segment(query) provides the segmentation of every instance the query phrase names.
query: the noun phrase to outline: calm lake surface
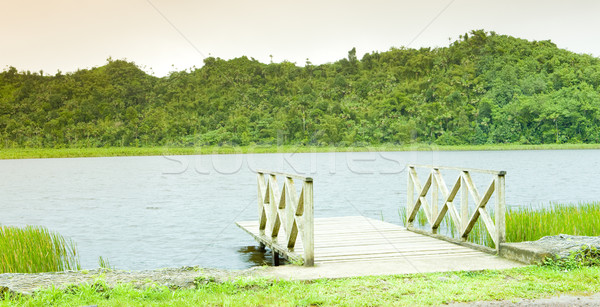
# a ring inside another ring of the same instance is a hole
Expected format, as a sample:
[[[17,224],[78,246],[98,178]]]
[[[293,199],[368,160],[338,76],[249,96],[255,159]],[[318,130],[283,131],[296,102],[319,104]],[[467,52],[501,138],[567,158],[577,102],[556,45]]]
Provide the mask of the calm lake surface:
[[[501,170],[506,170],[506,199],[508,206],[600,200],[600,185],[597,178],[600,171],[600,150],[545,150],[541,151],[454,151],[335,153],[258,154],[49,159],[0,160],[0,225],[42,225],[75,241],[79,250],[83,268],[98,268],[98,256],[106,257],[115,268],[136,270],[194,265],[238,269],[254,266],[263,257],[252,247],[256,245],[252,238],[234,225],[235,221],[257,219],[256,168],[298,173],[314,177],[315,217],[363,215],[399,224],[398,208],[406,203],[406,164],[413,163]],[[491,176],[472,176],[481,190],[491,182]],[[457,173],[448,172],[444,175],[447,185],[454,181]],[[425,181],[425,173],[421,173],[421,180]]]

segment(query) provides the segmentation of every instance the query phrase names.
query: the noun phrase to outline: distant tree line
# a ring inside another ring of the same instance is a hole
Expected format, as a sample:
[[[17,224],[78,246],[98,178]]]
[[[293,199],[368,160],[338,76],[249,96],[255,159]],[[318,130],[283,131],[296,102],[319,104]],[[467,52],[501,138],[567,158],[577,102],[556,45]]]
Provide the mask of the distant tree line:
[[[170,145],[174,146],[276,144],[335,145],[396,143],[477,144],[513,143],[531,144],[554,143],[600,143],[600,59],[559,49],[549,41],[532,41],[476,30],[462,36],[448,47],[431,49],[393,48],[389,51],[368,53],[359,59],[354,48],[348,52],[348,57],[333,63],[313,66],[308,60],[303,68],[289,62],[265,64],[245,57],[228,60],[210,57],[205,59],[203,67],[189,71],[172,72],[168,77],[158,78],[147,74],[132,62],[109,59],[105,66],[64,74],[46,75],[42,73],[20,72],[12,66],[0,73],[0,147],[77,147]]]

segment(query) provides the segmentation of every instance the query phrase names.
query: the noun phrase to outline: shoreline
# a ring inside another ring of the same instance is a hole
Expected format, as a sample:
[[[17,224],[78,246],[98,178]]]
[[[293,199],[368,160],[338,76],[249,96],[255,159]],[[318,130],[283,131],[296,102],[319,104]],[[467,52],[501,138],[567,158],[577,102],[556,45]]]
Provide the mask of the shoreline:
[[[56,158],[111,157],[134,156],[156,156],[230,154],[256,154],[279,153],[315,153],[338,152],[360,152],[421,151],[494,151],[517,150],[581,150],[600,149],[600,144],[550,144],[534,145],[512,144],[477,145],[446,145],[424,144],[412,144],[410,145],[383,145],[361,146],[320,146],[284,145],[280,146],[268,145],[224,146],[171,147],[167,146],[155,147],[115,147],[81,148],[0,148],[0,160],[25,159]]]

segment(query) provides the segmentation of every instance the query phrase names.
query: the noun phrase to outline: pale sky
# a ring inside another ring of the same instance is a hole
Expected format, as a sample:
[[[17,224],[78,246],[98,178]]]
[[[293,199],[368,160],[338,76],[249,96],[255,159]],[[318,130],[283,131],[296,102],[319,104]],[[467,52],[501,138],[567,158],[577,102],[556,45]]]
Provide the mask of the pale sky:
[[[205,57],[211,56],[229,59],[246,55],[268,64],[271,54],[275,63],[287,60],[302,65],[309,59],[314,64],[332,62],[345,57],[351,48],[356,47],[359,59],[367,52],[388,50],[392,47],[444,47],[464,33],[474,29],[480,29],[532,40],[551,40],[560,47],[576,52],[600,56],[600,0],[507,0],[497,1],[475,0],[364,1],[342,0],[256,0],[252,1],[158,0],[0,0],[0,71],[12,66],[20,70],[41,71],[53,75],[60,69],[63,73],[104,65],[108,57],[133,61],[146,71],[157,76],[167,75],[170,71],[201,67]]]

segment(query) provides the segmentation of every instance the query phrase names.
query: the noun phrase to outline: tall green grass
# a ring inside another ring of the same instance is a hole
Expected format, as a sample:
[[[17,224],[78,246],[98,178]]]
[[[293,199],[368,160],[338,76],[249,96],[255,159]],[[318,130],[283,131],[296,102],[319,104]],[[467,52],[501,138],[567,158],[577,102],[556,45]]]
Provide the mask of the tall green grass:
[[[80,269],[78,257],[74,243],[70,240],[66,240],[60,235],[50,231],[43,227],[33,226],[29,226],[22,228],[7,226],[0,226],[0,273],[26,273],[49,272],[71,270],[76,270]]]
[[[600,202],[589,202],[591,203],[567,204],[562,204],[552,203],[543,207],[537,207],[533,206],[509,209],[506,216],[507,236],[506,238],[507,242],[513,242],[532,241],[537,240],[545,236],[563,234],[587,236],[600,236]]]
[[[553,203],[543,206],[512,207],[506,210],[506,242],[513,242],[534,241],[546,236],[562,234],[589,236],[600,236],[600,202],[589,202],[591,203],[568,204]],[[494,244],[482,221],[478,220],[469,235],[467,241],[481,245],[495,248]],[[457,239],[459,235],[452,219],[447,214],[439,228],[439,233]],[[420,209],[415,220],[415,227],[429,231],[430,227],[423,211]],[[401,207],[399,213],[402,224],[406,226],[406,208]],[[495,215],[491,211],[492,221]]]

